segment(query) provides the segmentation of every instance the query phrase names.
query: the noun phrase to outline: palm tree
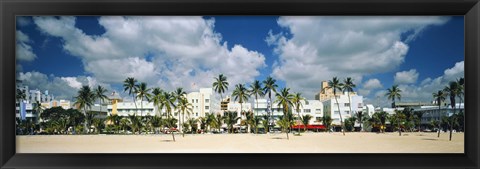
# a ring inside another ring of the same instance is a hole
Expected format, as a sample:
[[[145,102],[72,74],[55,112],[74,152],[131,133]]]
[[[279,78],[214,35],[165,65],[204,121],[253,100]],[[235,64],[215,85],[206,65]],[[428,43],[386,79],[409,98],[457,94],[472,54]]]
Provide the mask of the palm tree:
[[[459,99],[460,103],[458,107],[459,107],[459,111],[460,109],[461,103],[463,103],[463,99],[462,98],[464,95],[464,90],[465,86],[464,86],[465,84],[463,76],[462,78],[457,79],[457,81],[456,81],[458,84],[458,95],[457,95]]]
[[[78,107],[78,108],[82,109],[84,115],[86,116],[87,114],[87,108],[89,108],[90,109],[93,104],[94,100],[94,94],[89,86],[82,86],[82,87],[78,92],[77,96],[75,97],[76,101],[75,103]],[[87,124],[85,121],[84,126],[84,132],[87,133],[88,131]]]
[[[274,102],[278,102],[277,105],[279,107],[281,106],[283,110],[283,119],[280,120],[283,121],[278,123],[280,126],[290,124],[290,122],[293,122],[293,116],[294,115],[290,116],[291,114],[289,108],[289,107],[293,105],[293,101],[294,95],[289,93],[290,88],[284,88],[278,93],[276,93],[276,101]],[[287,131],[287,139],[288,137],[288,131],[291,125],[289,126],[285,126]]]
[[[289,92],[290,90],[290,88],[284,88],[278,93],[276,93],[276,101],[275,101],[279,107],[281,106],[283,110],[283,114],[285,117],[289,111],[289,106],[293,105],[293,99],[295,96]]]
[[[239,117],[238,116],[236,112],[228,111],[226,111],[224,114],[223,119],[225,124],[227,124],[229,132],[229,133],[233,133],[233,125],[237,123],[237,121],[241,118]]]
[[[305,98],[301,96],[301,93],[296,93],[293,95],[292,102],[295,105],[297,113],[297,117],[299,118],[299,121],[304,122],[301,119],[299,112],[300,114],[300,108],[302,105],[301,101],[305,101]],[[298,132],[300,135],[300,127],[298,127]],[[305,123],[304,126],[306,127]]]
[[[129,123],[131,130],[132,128],[132,133],[135,134],[137,130],[140,135],[141,130],[140,132],[142,125],[142,123],[140,118],[134,114],[132,115],[128,115]]]
[[[307,131],[307,125],[309,125],[310,121],[310,120],[314,117],[308,114],[304,115],[301,117],[302,122],[304,125],[304,131]]]
[[[213,129],[212,124],[213,122],[214,124],[215,119],[215,114],[211,113],[207,113],[205,119],[206,127],[206,131],[209,132],[212,130],[208,128],[212,127]]]
[[[16,101],[19,102],[23,100],[25,100],[26,96],[25,92],[22,90],[17,88],[16,91]]]
[[[250,122],[250,124],[254,129],[255,127],[255,134],[258,134],[258,126],[261,122],[261,117],[257,116],[253,116],[253,113],[252,116],[253,117]]]
[[[107,121],[111,122],[115,127],[116,129],[117,134],[120,131],[118,131],[119,129],[121,117],[116,114],[110,114],[110,115],[106,117]]]
[[[172,117],[167,117],[167,119],[165,119],[166,126],[168,127],[170,132],[171,132],[174,143],[176,141],[175,138],[174,131],[170,130],[173,128],[174,128],[177,122],[177,119],[176,119]]]
[[[191,133],[194,133],[195,129],[196,131],[198,120],[194,118],[190,118],[187,120],[187,124],[191,127]]]
[[[459,95],[461,91],[461,87],[460,87],[459,83],[455,82],[456,81],[451,81],[448,86],[445,87],[444,90],[446,92],[450,99],[450,104],[453,110],[453,114],[451,117],[450,122],[451,120],[449,127],[450,125],[450,134],[449,139],[451,142],[453,126],[453,121],[455,121],[453,118],[455,114],[456,102],[455,98]]]
[[[222,74],[218,75],[220,76],[214,78],[215,80],[214,84],[213,82],[213,87],[215,91],[216,92],[220,94],[221,96],[221,100],[222,102],[223,98],[222,94],[225,93],[226,90],[228,90],[228,87],[229,83],[227,81],[227,77]]]
[[[385,130],[385,127],[386,121],[388,114],[386,112],[382,111],[383,112],[378,112],[373,114],[371,119],[375,124],[380,125],[380,129],[383,134]]]
[[[183,90],[184,89],[180,87],[176,89],[173,94],[174,94],[174,95],[176,102],[177,106],[180,101],[181,100],[185,98],[186,100],[186,95],[187,93]],[[180,129],[182,125],[180,125],[181,120],[180,117],[180,113],[178,113],[178,115],[179,129]]]
[[[417,112],[413,112],[415,117],[416,117],[416,121],[415,122],[417,123],[418,127],[418,132],[420,132],[421,128],[421,120],[423,116],[424,115],[422,111],[415,111]],[[412,109],[411,109],[412,111],[414,110]]]
[[[220,129],[222,125],[222,116],[219,114],[217,114],[213,120],[211,124],[212,128],[214,128],[218,130],[219,133],[220,131]]]
[[[154,115],[156,116],[153,116],[150,122],[151,122],[152,127],[154,127],[154,133],[158,133],[159,129],[163,124],[163,118],[162,120],[161,116],[160,116]]]
[[[41,105],[41,103],[37,100],[35,104],[34,105],[33,109],[38,116],[39,118],[41,114],[45,108],[45,107]]]
[[[147,99],[151,97],[151,94],[149,93],[151,89],[147,88],[147,84],[144,82],[143,82],[138,85],[137,86],[136,95],[136,99],[140,99],[141,101],[141,117],[143,117],[143,99],[146,98],[147,100],[149,100]]]
[[[255,96],[256,104],[256,109],[258,109],[258,96],[262,97],[265,96],[264,91],[263,93],[263,89],[261,85],[260,81],[256,80],[250,85],[250,94]],[[256,115],[257,117],[258,115],[258,110],[255,111]]]
[[[343,92],[347,92],[348,97],[349,101],[350,114],[351,112],[353,115],[352,108],[350,94],[352,91],[353,93],[353,88],[357,87],[356,86],[353,82],[353,79],[350,77],[346,77],[348,78],[344,79],[343,88]]]
[[[263,125],[265,133],[266,132],[268,132],[267,129],[268,131],[269,120],[268,122],[269,116],[267,115],[263,115],[262,118],[261,124]]]
[[[125,130],[129,125],[130,122],[129,121],[127,118],[122,118],[121,117],[120,122],[119,124],[121,129],[122,129],[123,133],[127,132]]]
[[[151,97],[150,96],[149,101],[153,102],[154,106],[157,106],[157,111],[161,111],[158,114],[161,115],[161,112],[162,108],[163,108],[162,104],[162,100],[164,91],[161,89],[157,87],[158,88],[154,88],[152,92]]]
[[[432,94],[437,103],[438,107],[438,111],[440,115],[441,113],[440,114],[441,108],[441,102],[442,102],[446,100],[446,94],[443,90],[439,90],[439,91],[436,92],[438,93],[434,93]],[[438,135],[437,137],[441,136],[440,135],[440,122],[438,122],[434,124],[438,124]]]
[[[94,133],[98,133],[96,134],[100,133],[101,130],[104,126],[104,121],[105,123],[104,119],[96,118],[94,119],[93,120],[93,125],[95,130]]]
[[[182,137],[184,137],[184,133],[180,126],[184,127],[183,126],[183,125],[180,125],[181,122],[183,124],[184,122],[185,113],[187,113],[187,115],[191,115],[189,114],[193,111],[192,108],[192,104],[188,102],[186,98],[180,98],[180,99],[177,104],[178,111],[179,116],[179,130],[182,131]],[[182,115],[182,120],[180,123],[180,112]]]
[[[232,97],[234,97],[234,100],[239,102],[241,106],[240,113],[240,117],[242,117],[243,113],[243,106],[242,106],[244,102],[248,101],[249,96],[250,96],[247,89],[246,90],[245,85],[241,84],[237,84],[235,87],[235,89],[232,94]]]
[[[365,114],[361,111],[359,111],[355,113],[356,121],[359,122],[360,127],[360,131],[363,131],[362,124],[364,122],[365,118],[364,116],[367,114]]]
[[[398,88],[398,85],[393,85],[391,88],[387,89],[386,97],[387,95],[388,99],[391,99],[392,101],[392,108],[395,108],[395,113],[396,111],[395,99],[398,98],[398,100],[401,100],[401,91],[402,93],[401,89]],[[400,123],[398,123],[399,136],[401,136],[401,132]]]
[[[288,135],[290,127],[290,126],[294,125],[294,124],[293,120],[292,122],[293,116],[291,112],[291,111],[288,112],[282,116],[281,115],[279,121],[277,121],[277,123],[282,129],[286,134],[287,136],[287,140],[289,139],[289,135]]]
[[[276,88],[279,86],[276,83],[276,82],[277,81],[270,76],[263,81],[264,87],[264,93],[265,95],[268,94],[268,96],[270,103],[272,103],[271,96],[272,90],[275,94],[276,92]],[[271,114],[269,115],[269,119],[265,119],[267,120],[268,123],[269,121],[269,120],[272,116],[273,112],[267,112]],[[265,127],[267,130],[266,132],[268,132],[268,127],[269,126],[265,126]],[[270,109],[271,109],[271,105],[272,104],[268,105]]]
[[[100,103],[100,112],[102,112],[102,105],[106,98],[107,99],[109,98],[104,94],[108,91],[105,88],[99,85],[98,85],[96,89],[95,87],[94,93],[94,97],[95,99],[99,99]]]
[[[123,83],[124,91],[124,92],[128,91],[128,93],[130,96],[131,94],[135,105],[135,106],[136,109],[135,114],[137,110],[136,100],[134,95],[136,92],[138,87],[136,83],[137,83],[137,80],[132,77],[128,77],[128,78],[124,80],[124,85]]]
[[[335,98],[339,113],[340,121],[343,135],[345,135],[345,128],[342,117],[342,111],[341,113],[338,101],[336,94],[337,90],[342,91],[343,89],[343,85],[345,84],[340,83],[338,78],[337,77],[333,77],[333,79],[329,81],[328,82],[328,87],[324,88],[327,89],[333,89],[334,96]]]
[[[175,100],[176,100],[174,94],[169,92],[164,92],[161,98],[160,109],[160,110],[164,108],[164,106],[167,112],[167,117],[170,117],[171,115],[171,109],[172,111],[175,107],[176,109]]]

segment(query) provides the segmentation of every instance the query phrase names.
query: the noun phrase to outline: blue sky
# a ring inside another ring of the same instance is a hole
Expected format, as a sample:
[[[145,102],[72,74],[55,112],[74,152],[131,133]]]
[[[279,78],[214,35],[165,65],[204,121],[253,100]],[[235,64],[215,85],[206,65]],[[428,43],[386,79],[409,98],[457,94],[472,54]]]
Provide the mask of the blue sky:
[[[227,75],[232,90],[236,83],[251,83],[254,79],[262,81],[268,76],[274,77],[281,87],[289,87],[296,92],[300,92],[308,99],[314,99],[314,94],[320,90],[320,82],[336,76],[340,78],[353,77],[357,86],[356,91],[365,97],[365,102],[384,105],[387,103],[383,97],[385,89],[397,83],[404,91],[402,101],[431,101],[431,93],[442,88],[448,81],[463,76],[464,46],[464,25],[463,16],[447,17],[443,16],[353,17],[286,17],[264,16],[216,16],[194,17],[100,17],[84,16],[80,17],[17,17],[17,77],[32,89],[48,90],[58,98],[71,98],[81,85],[102,85],[111,90],[122,91],[121,83],[128,75],[148,83],[149,87],[159,87],[169,90],[180,86],[191,92],[201,87],[210,87],[214,77],[221,73]]]

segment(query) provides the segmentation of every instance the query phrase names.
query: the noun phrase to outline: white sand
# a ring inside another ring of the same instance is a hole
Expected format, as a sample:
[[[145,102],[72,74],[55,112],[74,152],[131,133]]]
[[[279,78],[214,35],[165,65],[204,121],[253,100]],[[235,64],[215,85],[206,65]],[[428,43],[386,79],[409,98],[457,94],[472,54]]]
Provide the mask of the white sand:
[[[383,134],[371,133],[346,133],[346,137],[339,133],[304,133],[300,136],[294,136],[289,133],[290,139],[287,141],[285,132],[276,134],[209,134],[187,135],[175,134],[176,142],[173,143],[171,134],[153,135],[56,135],[48,136],[44,135],[32,136],[17,136],[17,153],[464,153],[464,133],[454,133],[452,141],[448,141],[448,133],[442,133],[439,139],[436,133],[403,133],[401,137],[396,133],[387,133]]]

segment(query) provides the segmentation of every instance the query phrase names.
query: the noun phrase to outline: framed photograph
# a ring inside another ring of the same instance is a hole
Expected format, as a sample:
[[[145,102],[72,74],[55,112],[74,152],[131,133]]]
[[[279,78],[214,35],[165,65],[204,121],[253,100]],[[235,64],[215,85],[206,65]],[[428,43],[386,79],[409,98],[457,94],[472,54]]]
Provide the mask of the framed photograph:
[[[478,102],[479,12],[479,1],[393,1],[389,2],[369,1],[354,2],[346,1],[210,1],[87,1],[68,0],[64,1],[6,1],[1,3],[1,63],[0,168],[50,168],[54,167],[101,168],[334,168],[423,168],[427,167],[478,168]]]

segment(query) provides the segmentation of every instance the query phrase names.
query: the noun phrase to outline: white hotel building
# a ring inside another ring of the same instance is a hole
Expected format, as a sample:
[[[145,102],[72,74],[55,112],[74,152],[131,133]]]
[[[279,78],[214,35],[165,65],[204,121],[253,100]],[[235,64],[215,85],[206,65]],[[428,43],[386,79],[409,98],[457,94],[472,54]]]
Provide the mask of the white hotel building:
[[[323,103],[318,100],[308,100],[304,101],[301,101],[301,105],[299,114],[302,116],[307,115],[307,114],[312,116],[312,119],[310,120],[310,124],[321,124],[320,120],[323,116]],[[256,115],[258,111],[258,116],[268,115],[267,114],[267,99],[258,99],[258,107],[257,109],[257,104],[255,100],[254,100],[252,104],[254,105],[254,115],[255,113]],[[272,107],[273,117],[276,119],[283,115],[283,111],[282,106],[278,106],[278,104],[276,103],[272,103]],[[298,116],[297,112],[296,107],[291,107],[294,118]]]
[[[332,124],[336,125],[340,125],[340,113],[341,113],[343,121],[347,118],[352,117],[353,114],[360,111],[363,111],[364,106],[363,103],[363,96],[354,95],[350,95],[350,100],[346,92],[344,94],[335,96],[337,97],[337,102],[335,98],[331,98],[326,100],[321,103],[323,103],[324,113],[332,118]],[[350,112],[350,108],[351,106],[351,111],[353,112]],[[339,110],[340,107],[340,111]]]
[[[160,112],[157,107],[152,102],[136,100],[136,102],[131,101],[127,102],[123,102],[123,98],[120,97],[118,93],[114,92],[108,96],[110,100],[106,102],[106,105],[103,105],[101,110],[99,103],[92,107],[93,111],[104,113],[106,112],[105,116],[112,114],[117,114],[120,116],[126,116],[135,114],[138,116],[160,116],[165,115],[166,111],[164,108]],[[191,92],[186,95],[188,102],[192,104],[192,112],[189,116],[195,118],[204,117],[206,113],[211,113],[211,102],[212,88],[202,88],[197,92]],[[176,115],[177,110],[172,110],[174,117],[178,117]]]

